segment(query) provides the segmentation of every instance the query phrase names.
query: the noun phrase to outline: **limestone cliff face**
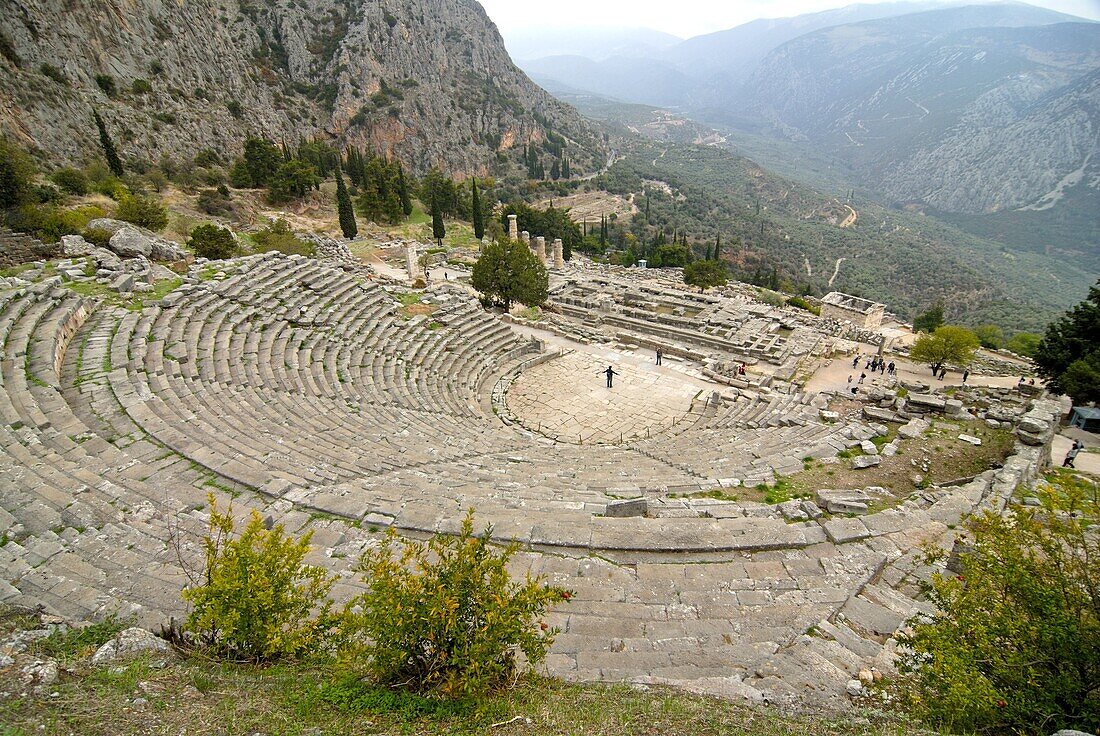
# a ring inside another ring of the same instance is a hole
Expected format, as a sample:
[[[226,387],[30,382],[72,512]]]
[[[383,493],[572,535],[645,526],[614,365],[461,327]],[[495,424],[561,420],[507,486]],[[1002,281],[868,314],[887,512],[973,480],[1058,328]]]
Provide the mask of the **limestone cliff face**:
[[[97,141],[90,111],[98,109],[116,135],[125,158],[154,160],[163,154],[188,157],[207,147],[227,156],[237,153],[246,134],[258,132],[278,141],[320,135],[335,143],[366,144],[399,158],[418,172],[435,165],[455,174],[502,172],[521,156],[524,143],[543,143],[552,133],[564,138],[575,171],[593,168],[601,161],[600,140],[576,112],[536,86],[512,64],[497,30],[476,0],[25,0],[0,0],[0,129],[60,160],[79,162]],[[105,92],[96,77],[115,86],[113,94]]]

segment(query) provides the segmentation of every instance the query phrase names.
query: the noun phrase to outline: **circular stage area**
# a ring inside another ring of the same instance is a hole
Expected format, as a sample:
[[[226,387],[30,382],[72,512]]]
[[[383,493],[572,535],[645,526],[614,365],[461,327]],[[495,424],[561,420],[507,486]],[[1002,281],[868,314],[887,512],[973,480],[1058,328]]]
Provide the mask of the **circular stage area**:
[[[685,420],[700,389],[671,369],[625,361],[611,362],[591,353],[571,352],[526,370],[513,383],[507,395],[508,408],[525,427],[562,442],[578,444],[616,444],[669,432]],[[612,389],[607,388],[604,372],[610,363],[616,372]]]

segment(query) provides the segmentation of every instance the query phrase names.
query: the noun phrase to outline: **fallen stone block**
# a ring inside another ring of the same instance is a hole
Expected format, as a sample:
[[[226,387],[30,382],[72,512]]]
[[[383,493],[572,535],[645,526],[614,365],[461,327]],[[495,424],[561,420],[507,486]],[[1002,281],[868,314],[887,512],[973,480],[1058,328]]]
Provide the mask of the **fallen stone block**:
[[[912,410],[921,411],[933,411],[944,412],[947,401],[931,394],[911,394],[907,397],[907,407]]]
[[[632,499],[612,501],[607,504],[604,514],[605,517],[614,518],[644,517],[648,510],[648,505],[647,500],[643,498]]]
[[[864,469],[880,465],[882,461],[881,457],[877,455],[864,455],[853,458],[852,465],[853,469]]]
[[[963,441],[975,446],[979,446],[982,445],[982,440],[979,438],[971,435],[965,434],[960,434],[958,437],[959,440]]]

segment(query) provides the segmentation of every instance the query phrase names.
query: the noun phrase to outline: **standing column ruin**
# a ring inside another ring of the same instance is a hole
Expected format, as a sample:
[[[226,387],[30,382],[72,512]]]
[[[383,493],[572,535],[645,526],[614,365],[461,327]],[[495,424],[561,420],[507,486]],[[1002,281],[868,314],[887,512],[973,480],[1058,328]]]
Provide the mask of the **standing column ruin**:
[[[417,261],[417,253],[415,243],[406,243],[405,248],[405,253],[406,267],[408,275],[411,280],[416,280],[419,276],[419,271]]]
[[[541,236],[537,236],[535,239],[535,254],[545,263],[547,259],[545,237]]]
[[[513,214],[508,216],[508,237],[512,240],[518,240],[519,236],[517,216]]]
[[[564,261],[563,242],[560,238],[553,241],[553,260],[554,268],[559,269],[563,269],[565,264]]]

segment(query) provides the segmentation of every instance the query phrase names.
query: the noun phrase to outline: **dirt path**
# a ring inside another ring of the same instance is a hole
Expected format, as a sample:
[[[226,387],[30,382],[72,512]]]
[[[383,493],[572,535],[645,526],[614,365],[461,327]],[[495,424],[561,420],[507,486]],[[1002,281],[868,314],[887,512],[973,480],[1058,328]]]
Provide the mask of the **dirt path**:
[[[838,225],[842,229],[850,227],[858,220],[858,212],[850,206],[846,204],[843,206],[851,213]]]
[[[838,276],[841,265],[847,259],[844,257],[839,257],[836,262],[833,275],[832,275],[829,280],[827,285],[831,287]]]

